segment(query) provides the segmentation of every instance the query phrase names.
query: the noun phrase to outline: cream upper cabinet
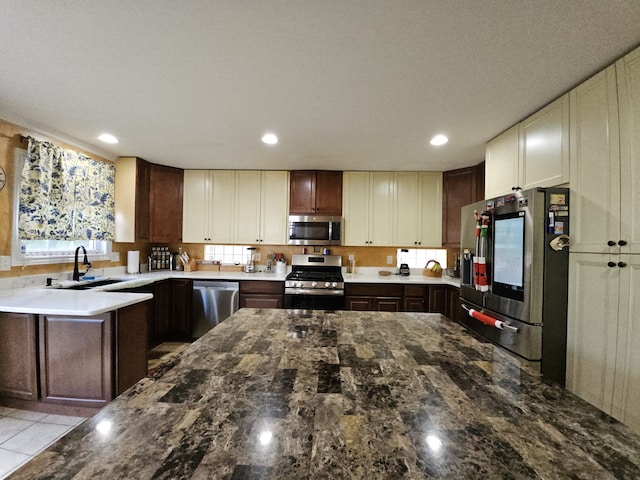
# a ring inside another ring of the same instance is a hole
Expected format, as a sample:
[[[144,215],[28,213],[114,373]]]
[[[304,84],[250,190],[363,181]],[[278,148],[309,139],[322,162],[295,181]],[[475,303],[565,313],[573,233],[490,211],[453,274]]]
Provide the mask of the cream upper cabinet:
[[[621,195],[620,202],[620,239],[626,242],[626,246],[621,247],[621,252],[626,253],[640,254],[640,191],[638,187],[640,183],[640,49],[637,49],[624,57],[616,63],[620,127],[620,163],[621,173],[620,189]]]
[[[523,190],[535,187],[548,187],[560,185],[569,181],[569,95],[564,95],[520,123],[519,130],[519,185]]]
[[[393,216],[393,172],[344,172],[343,190],[344,244],[355,246],[388,246],[392,244],[391,236]]]
[[[235,171],[229,170],[184,170],[183,222],[183,243],[232,243],[233,237],[234,213],[234,195]]]
[[[487,143],[486,150],[485,197],[489,198],[510,193],[516,188],[527,189],[535,187],[547,187],[560,185],[569,181],[569,95],[564,95]]]
[[[511,193],[513,187],[519,184],[518,172],[519,134],[519,126],[515,125],[486,144],[485,163],[485,198],[491,198],[500,195]]]
[[[442,172],[396,172],[394,176],[394,214],[393,245],[399,246],[440,247],[442,240]]]
[[[235,206],[235,228],[234,243],[257,244],[286,244],[287,215],[289,196],[289,177],[287,171],[236,171]]]
[[[570,135],[570,150],[571,222],[572,252],[617,253],[620,236],[620,165],[619,140],[618,104],[615,67],[611,66],[570,91],[571,120]]]

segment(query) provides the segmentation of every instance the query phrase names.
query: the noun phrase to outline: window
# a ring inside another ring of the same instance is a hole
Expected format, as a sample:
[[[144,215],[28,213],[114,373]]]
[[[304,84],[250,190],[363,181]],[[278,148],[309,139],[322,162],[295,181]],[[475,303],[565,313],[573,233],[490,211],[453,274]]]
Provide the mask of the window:
[[[247,262],[249,253],[247,250],[248,246],[236,245],[205,245],[204,252],[204,260],[209,261],[218,261],[223,264],[232,264],[239,265]]]
[[[83,240],[66,241],[62,240],[19,240],[18,233],[19,188],[21,183],[21,174],[27,152],[17,148],[14,156],[15,164],[14,189],[13,193],[14,217],[12,244],[12,265],[25,265],[46,264],[74,262],[75,249],[80,245],[84,246],[91,261],[98,260],[109,260],[111,255],[111,241]]]
[[[408,263],[409,268],[423,269],[429,260],[436,260],[441,264],[443,268],[446,268],[447,262],[447,249],[406,249],[408,252],[401,252],[402,249],[397,249],[397,265],[398,269],[401,263]]]

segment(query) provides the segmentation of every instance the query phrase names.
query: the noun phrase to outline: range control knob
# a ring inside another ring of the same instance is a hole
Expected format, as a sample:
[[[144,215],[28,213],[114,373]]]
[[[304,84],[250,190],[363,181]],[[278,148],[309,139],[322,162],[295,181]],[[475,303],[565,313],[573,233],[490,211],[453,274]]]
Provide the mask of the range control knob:
[[[329,288],[331,286],[330,282],[325,282],[325,285],[324,283],[325,288]]]
[[[331,285],[332,288],[336,288],[337,286],[337,282],[333,282]]]
[[[318,287],[317,286],[317,282],[315,281],[314,280],[311,284],[312,288]]]

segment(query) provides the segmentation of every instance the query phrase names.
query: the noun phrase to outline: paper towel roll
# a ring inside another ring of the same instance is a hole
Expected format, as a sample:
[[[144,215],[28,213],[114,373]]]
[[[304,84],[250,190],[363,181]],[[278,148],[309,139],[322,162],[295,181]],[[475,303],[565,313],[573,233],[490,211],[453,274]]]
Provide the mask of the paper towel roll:
[[[140,272],[139,261],[139,251],[128,251],[127,268],[127,273],[132,274],[136,274]]]

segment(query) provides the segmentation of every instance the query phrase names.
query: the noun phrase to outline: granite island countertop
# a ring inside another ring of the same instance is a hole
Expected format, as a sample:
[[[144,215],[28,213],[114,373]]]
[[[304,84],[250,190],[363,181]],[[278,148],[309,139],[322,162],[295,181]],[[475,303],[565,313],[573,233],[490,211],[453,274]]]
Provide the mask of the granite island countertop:
[[[562,388],[543,383],[534,370],[500,348],[477,339],[467,331],[437,314],[370,312],[339,312],[242,309],[206,334],[162,370],[132,387],[94,416],[15,473],[11,479],[123,478],[270,479],[330,478],[563,479],[640,478],[640,438],[623,425]]]

